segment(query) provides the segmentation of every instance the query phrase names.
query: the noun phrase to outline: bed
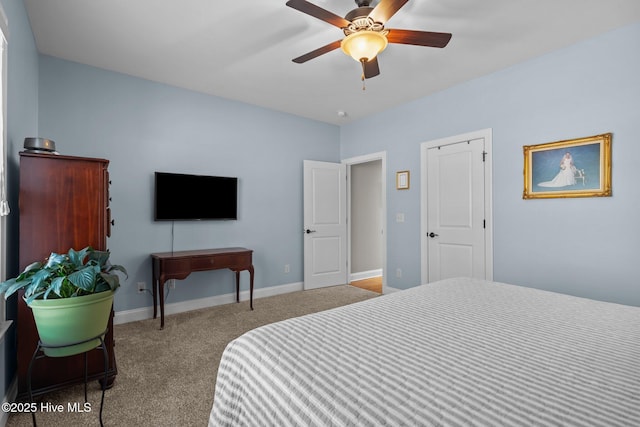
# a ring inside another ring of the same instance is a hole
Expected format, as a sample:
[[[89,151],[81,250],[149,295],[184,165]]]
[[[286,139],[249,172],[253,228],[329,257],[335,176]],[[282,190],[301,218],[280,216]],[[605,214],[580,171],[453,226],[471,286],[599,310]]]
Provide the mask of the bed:
[[[228,343],[219,366],[209,426],[569,426],[640,426],[640,308],[586,299],[507,284],[464,278],[435,282],[350,305],[260,327]]]

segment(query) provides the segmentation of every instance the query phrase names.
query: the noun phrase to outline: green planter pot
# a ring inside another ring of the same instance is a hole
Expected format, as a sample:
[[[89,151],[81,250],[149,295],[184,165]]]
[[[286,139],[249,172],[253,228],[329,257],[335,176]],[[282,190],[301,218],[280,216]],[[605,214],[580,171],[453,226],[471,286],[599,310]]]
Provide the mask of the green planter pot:
[[[107,291],[94,294],[72,298],[37,300],[33,300],[29,305],[33,313],[40,340],[44,346],[61,346],[100,336],[106,330],[114,298],[115,291]],[[60,348],[44,348],[44,353],[51,357],[63,357],[81,353],[92,349],[100,345],[100,340],[97,338],[88,342]]]

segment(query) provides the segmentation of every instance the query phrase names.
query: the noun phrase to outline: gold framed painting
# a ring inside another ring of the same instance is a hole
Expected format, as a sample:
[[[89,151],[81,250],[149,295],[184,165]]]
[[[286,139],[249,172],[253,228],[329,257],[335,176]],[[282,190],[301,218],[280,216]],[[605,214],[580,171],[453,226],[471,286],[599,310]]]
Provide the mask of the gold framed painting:
[[[546,198],[594,197],[602,197],[611,196],[612,192],[611,179],[611,151],[612,133],[529,146],[523,146],[524,156],[524,186],[523,199]]]
[[[401,190],[409,189],[410,187],[410,173],[407,169],[407,171],[400,171],[396,172],[396,189]]]

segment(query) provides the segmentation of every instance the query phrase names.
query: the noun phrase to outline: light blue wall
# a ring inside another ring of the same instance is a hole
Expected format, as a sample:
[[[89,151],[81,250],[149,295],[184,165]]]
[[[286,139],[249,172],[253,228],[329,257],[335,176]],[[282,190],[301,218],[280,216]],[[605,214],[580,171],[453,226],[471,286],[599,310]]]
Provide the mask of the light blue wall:
[[[239,177],[239,221],[175,222],[173,246],[174,250],[184,250],[234,246],[244,246],[254,250],[255,288],[302,282],[302,160],[339,161],[339,129],[335,126],[216,97],[205,95],[46,56],[40,56],[39,128],[41,136],[53,139],[59,152],[70,155],[105,158],[110,160],[112,208],[115,225],[108,243],[114,263],[122,264],[129,270],[130,278],[116,295],[115,310],[120,311],[152,305],[150,294],[137,294],[136,282],[144,281],[150,289],[151,271],[150,253],[172,250],[172,223],[153,221],[153,171],[164,171]],[[184,281],[177,281],[177,290],[170,293],[168,303],[233,292],[234,276],[229,270],[193,274]],[[241,287],[248,290],[248,273],[243,273]],[[291,273],[284,274],[284,264],[291,264]]]
[[[640,281],[638,277],[640,222],[640,188],[637,177],[640,152],[640,24],[635,24],[501,71],[381,113],[341,128],[341,158],[348,158],[386,149],[388,162],[388,249],[388,272],[402,268],[403,276],[400,280],[393,274],[387,275],[389,285],[398,288],[412,287],[420,282],[420,143],[485,128],[493,128],[494,280],[507,282],[625,304],[640,305]],[[523,146],[594,135],[613,132],[613,197],[601,198],[523,200]],[[412,172],[411,190],[395,191],[394,171],[407,169]],[[396,212],[405,212],[405,223],[394,222]]]
[[[18,274],[18,261],[17,250],[19,238],[18,233],[18,152],[22,147],[24,137],[37,134],[38,62],[38,56],[27,15],[22,1],[10,0],[0,0],[7,16],[9,29],[9,40],[7,58],[7,111],[8,163],[7,167],[8,179],[8,197],[12,211],[7,220],[7,228],[8,248],[7,253],[1,255],[6,257],[7,265],[7,278]],[[13,324],[0,342],[0,396],[5,396],[8,388],[14,377],[16,367],[15,356],[15,324]],[[7,305],[7,318],[15,319],[15,296]]]
[[[8,227],[9,231],[10,247],[18,242],[18,201],[19,159],[18,152],[22,150],[24,138],[30,136],[37,136],[38,100],[38,55],[23,1],[1,0],[8,20],[9,32],[7,67],[7,96],[8,182],[8,194],[12,212],[9,218]],[[17,273],[17,255],[10,250],[8,254],[8,277]]]

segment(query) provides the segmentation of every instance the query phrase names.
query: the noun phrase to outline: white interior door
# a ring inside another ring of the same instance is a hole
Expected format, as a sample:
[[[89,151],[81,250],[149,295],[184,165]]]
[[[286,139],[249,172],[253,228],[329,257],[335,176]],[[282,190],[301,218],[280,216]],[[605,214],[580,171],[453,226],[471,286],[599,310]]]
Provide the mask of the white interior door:
[[[422,279],[428,282],[460,276],[488,279],[492,278],[492,270],[487,268],[490,260],[487,250],[490,246],[487,224],[490,211],[486,206],[491,197],[487,197],[487,154],[484,136],[463,140],[448,140],[442,145],[432,144],[424,150],[426,170],[426,194],[422,194],[426,201],[423,212],[423,239],[426,256],[423,252],[423,267],[426,263],[426,277]]]
[[[347,283],[347,244],[346,207],[347,203],[346,166],[342,164],[304,160],[303,164],[304,212],[304,289],[310,289],[345,284]]]

